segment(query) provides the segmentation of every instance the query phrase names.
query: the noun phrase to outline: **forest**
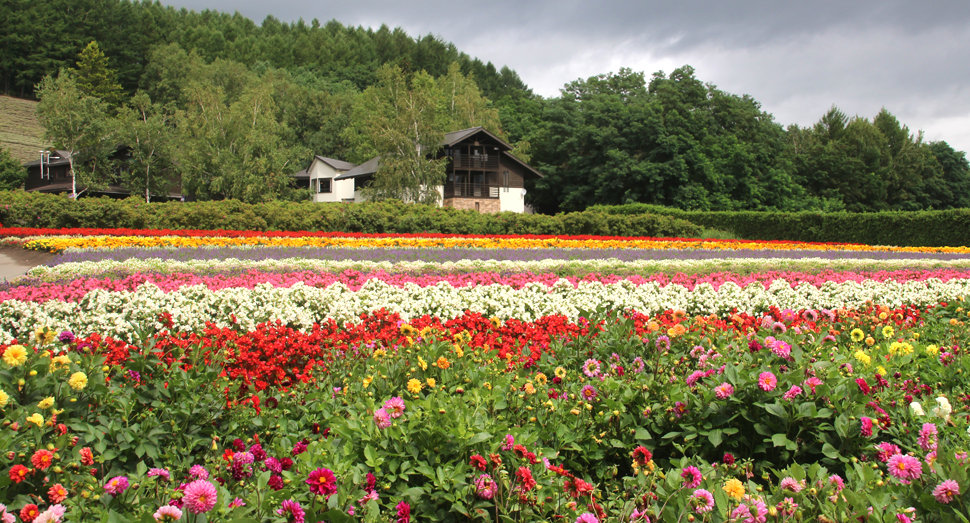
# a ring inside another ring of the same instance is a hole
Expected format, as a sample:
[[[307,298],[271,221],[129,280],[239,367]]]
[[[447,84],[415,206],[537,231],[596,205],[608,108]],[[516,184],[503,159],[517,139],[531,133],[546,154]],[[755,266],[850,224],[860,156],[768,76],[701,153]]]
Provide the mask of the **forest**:
[[[37,110],[52,143],[75,152],[79,176],[95,184],[109,174],[108,162],[85,161],[105,157],[120,143],[132,148],[123,181],[134,194],[157,194],[177,174],[185,190],[199,200],[231,198],[249,202],[309,197],[288,185],[289,174],[306,167],[314,154],[358,162],[408,142],[434,145],[436,135],[479,124],[515,145],[514,152],[546,176],[528,188],[528,200],[538,213],[584,210],[587,206],[644,203],[694,210],[851,211],[922,210],[970,207],[970,163],[944,141],[928,142],[885,109],[874,115],[846,115],[834,104],[810,127],[782,126],[750,96],[729,93],[701,80],[691,66],[650,75],[625,69],[567,83],[556,98],[536,96],[513,70],[468,56],[435,35],[411,36],[401,29],[348,27],[335,20],[287,23],[270,16],[259,24],[236,13],[179,10],[148,1],[106,0],[9,0],[0,6],[0,86],[7,95],[41,100]],[[421,129],[421,136],[408,135],[408,128]],[[67,121],[88,123],[68,129]]]

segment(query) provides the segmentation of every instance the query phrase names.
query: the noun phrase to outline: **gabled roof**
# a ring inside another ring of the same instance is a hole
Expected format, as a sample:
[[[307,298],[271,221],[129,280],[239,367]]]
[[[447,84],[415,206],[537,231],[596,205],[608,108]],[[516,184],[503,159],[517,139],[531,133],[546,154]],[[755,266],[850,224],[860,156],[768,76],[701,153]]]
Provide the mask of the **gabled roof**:
[[[358,165],[348,162],[344,161],[321,156],[317,155],[315,158],[337,170],[342,171],[348,171],[356,167]]]
[[[525,162],[519,159],[509,152],[507,151],[502,151],[503,155],[517,163],[526,169],[530,172],[536,175],[541,178],[544,178],[544,175],[529,165]]]
[[[513,147],[502,139],[486,130],[484,127],[479,126],[471,128],[452,132],[445,134],[444,139],[440,145],[446,147],[452,146],[478,133],[483,133],[496,141],[506,149],[504,150],[511,150]]]
[[[348,171],[333,178],[334,180],[338,180],[354,178],[371,175],[377,172],[379,165],[380,155],[368,161],[349,170]]]
[[[44,161],[45,165],[50,165],[55,166],[63,164],[68,164],[70,155],[67,151],[57,150],[51,150],[50,162]],[[28,167],[39,166],[40,162],[40,158],[23,164],[24,167]]]

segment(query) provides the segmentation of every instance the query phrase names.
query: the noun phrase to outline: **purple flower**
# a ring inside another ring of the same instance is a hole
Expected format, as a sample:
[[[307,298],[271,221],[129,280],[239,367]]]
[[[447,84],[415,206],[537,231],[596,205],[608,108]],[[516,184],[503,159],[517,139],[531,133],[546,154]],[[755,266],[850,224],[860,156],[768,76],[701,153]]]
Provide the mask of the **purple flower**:
[[[107,482],[104,487],[105,492],[113,496],[117,496],[123,493],[129,486],[129,479],[125,476],[116,476]]]

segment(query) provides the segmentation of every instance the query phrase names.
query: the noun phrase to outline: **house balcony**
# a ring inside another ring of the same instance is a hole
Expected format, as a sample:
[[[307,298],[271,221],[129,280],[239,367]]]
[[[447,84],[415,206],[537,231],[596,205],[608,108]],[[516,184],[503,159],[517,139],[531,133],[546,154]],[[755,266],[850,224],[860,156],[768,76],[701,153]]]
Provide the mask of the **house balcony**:
[[[455,154],[452,158],[452,163],[453,169],[471,169],[494,170],[499,170],[499,154],[485,155],[472,155],[462,154],[464,155]]]
[[[475,183],[446,183],[444,186],[444,198],[475,198],[498,199],[500,194],[501,186]]]

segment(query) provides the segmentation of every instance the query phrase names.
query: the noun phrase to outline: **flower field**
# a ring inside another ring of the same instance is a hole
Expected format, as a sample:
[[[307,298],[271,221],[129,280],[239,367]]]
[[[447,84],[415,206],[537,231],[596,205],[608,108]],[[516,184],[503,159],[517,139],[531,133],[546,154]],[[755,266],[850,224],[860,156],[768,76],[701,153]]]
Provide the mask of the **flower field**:
[[[599,237],[500,237],[179,231],[0,229],[4,243],[58,253],[50,263],[0,287],[0,450],[0,521],[330,521],[409,521],[890,522],[968,521],[970,417],[968,413],[970,250],[963,248],[896,248],[858,245]]]

